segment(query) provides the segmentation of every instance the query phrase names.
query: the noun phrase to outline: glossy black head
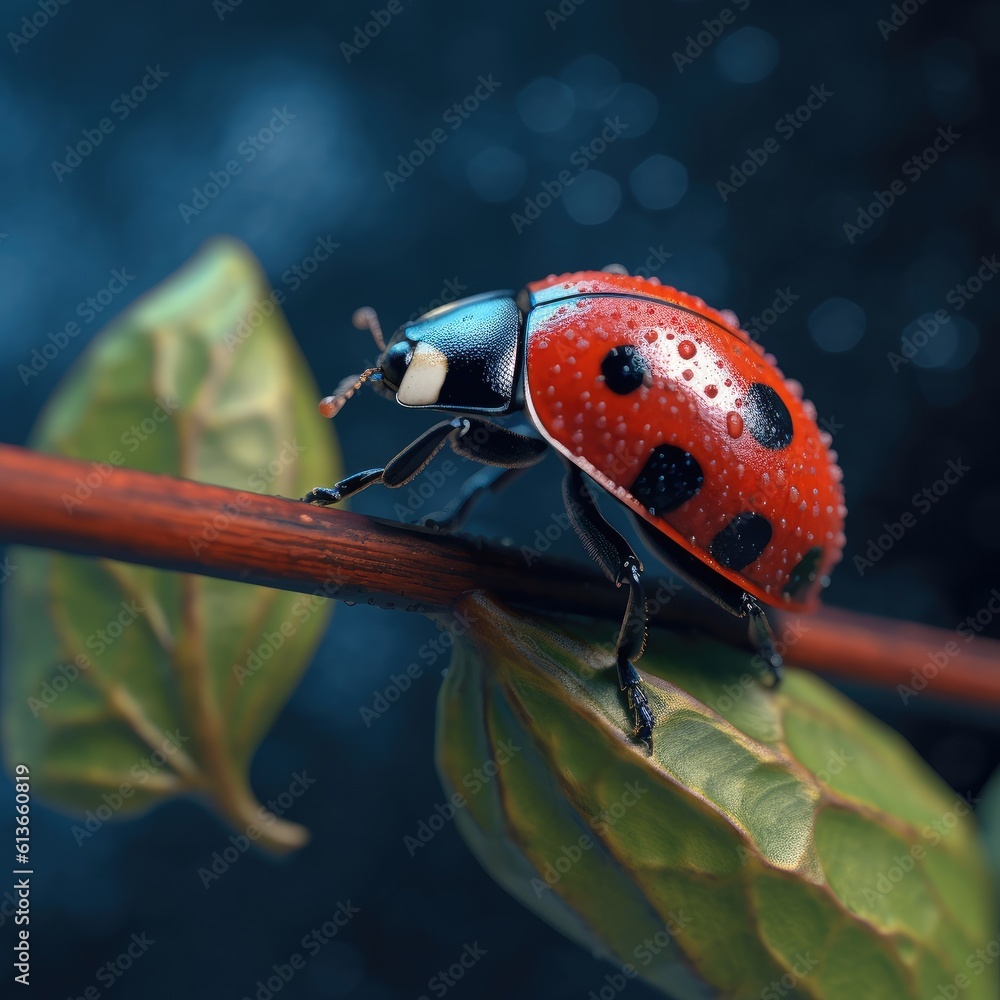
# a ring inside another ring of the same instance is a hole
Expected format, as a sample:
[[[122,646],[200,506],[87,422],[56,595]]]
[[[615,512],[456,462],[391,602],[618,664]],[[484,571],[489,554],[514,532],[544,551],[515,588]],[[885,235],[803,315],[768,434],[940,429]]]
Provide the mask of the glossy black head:
[[[470,412],[509,412],[514,405],[522,319],[511,292],[501,291],[473,296],[439,307],[400,329],[390,341],[378,364],[381,379],[373,383],[380,394],[393,396],[401,405]]]

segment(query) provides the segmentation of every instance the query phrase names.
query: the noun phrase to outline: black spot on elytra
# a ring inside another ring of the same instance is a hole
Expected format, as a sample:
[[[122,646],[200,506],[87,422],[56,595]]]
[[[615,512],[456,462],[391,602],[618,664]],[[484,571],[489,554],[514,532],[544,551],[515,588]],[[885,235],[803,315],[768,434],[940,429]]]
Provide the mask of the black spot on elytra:
[[[765,516],[751,512],[746,512],[738,515],[716,534],[711,543],[709,549],[714,559],[725,567],[736,570],[741,569],[756,560],[768,545],[772,536],[772,526]]]
[[[649,368],[645,359],[636,348],[630,345],[624,345],[613,348],[602,361],[601,370],[608,387],[617,394],[626,395],[636,390],[642,385]]]
[[[630,488],[630,492],[654,515],[661,515],[675,509],[697,494],[704,481],[704,475],[698,462],[691,454],[678,447],[666,443],[655,448]]]
[[[822,547],[816,546],[809,549],[792,571],[789,579],[783,589],[784,593],[794,600],[799,600],[805,595],[817,578],[819,564],[823,554]]]
[[[789,411],[777,392],[770,386],[760,383],[752,383],[747,391],[742,415],[745,425],[755,439],[763,446],[772,450],[784,449],[791,443],[793,435],[792,420]]]

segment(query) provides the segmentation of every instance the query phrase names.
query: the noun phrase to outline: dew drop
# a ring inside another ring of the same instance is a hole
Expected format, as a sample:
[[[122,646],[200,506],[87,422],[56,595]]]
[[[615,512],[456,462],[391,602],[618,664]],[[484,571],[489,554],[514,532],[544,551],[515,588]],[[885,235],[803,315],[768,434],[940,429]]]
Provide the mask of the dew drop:
[[[742,435],[744,427],[744,422],[742,417],[736,411],[730,411],[727,415],[726,421],[728,433],[734,438],[738,438]]]
[[[682,340],[678,346],[678,352],[683,359],[688,360],[694,357],[697,352],[697,348],[693,342],[689,340]]]
[[[693,372],[691,369],[687,369],[682,372],[683,379],[690,381],[693,377]]]
[[[715,384],[710,384],[705,386],[704,391],[706,396],[710,398],[715,398],[718,393],[718,388]]]
[[[798,489],[794,486],[789,487],[789,499],[792,504],[798,502],[800,495]]]

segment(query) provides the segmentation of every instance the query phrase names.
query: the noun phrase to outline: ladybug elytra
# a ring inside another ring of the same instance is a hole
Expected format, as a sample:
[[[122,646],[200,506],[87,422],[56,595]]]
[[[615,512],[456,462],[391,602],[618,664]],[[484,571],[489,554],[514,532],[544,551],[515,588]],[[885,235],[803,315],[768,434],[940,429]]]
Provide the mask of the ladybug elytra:
[[[781,665],[761,603],[794,610],[811,610],[842,552],[845,509],[840,474],[828,435],[817,427],[815,409],[740,326],[734,314],[711,309],[702,300],[650,279],[631,277],[615,268],[547,277],[520,292],[489,292],[444,305],[401,327],[386,345],[373,309],[358,310],[354,324],[371,331],[381,353],[376,367],[344,381],[319,409],[332,417],[364,381],[404,406],[449,411],[460,415],[431,427],[385,465],[311,491],[304,499],[322,505],[333,504],[375,483],[398,488],[413,479],[444,444],[487,467],[469,480],[435,527],[455,528],[481,493],[497,488],[555,448],[565,462],[563,496],[569,518],[591,556],[615,585],[629,587],[629,600],[615,650],[620,686],[635,714],[635,736],[651,748],[654,718],[633,663],[644,651],[646,616],[640,562],[627,541],[602,516],[584,475],[629,508],[648,545],[687,581],[737,616],[749,616],[751,638],[765,664],[764,679],[776,684]],[[522,413],[525,422],[509,427],[492,419]]]

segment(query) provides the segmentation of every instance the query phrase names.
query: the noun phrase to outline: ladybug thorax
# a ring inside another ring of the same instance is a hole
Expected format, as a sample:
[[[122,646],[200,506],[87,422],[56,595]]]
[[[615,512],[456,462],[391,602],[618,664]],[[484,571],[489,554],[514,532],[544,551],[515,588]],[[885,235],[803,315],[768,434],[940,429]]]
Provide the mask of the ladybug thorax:
[[[396,332],[379,361],[382,384],[401,405],[467,412],[505,413],[512,409],[515,395],[522,317],[510,292],[493,292],[467,298],[438,308],[405,325]]]

